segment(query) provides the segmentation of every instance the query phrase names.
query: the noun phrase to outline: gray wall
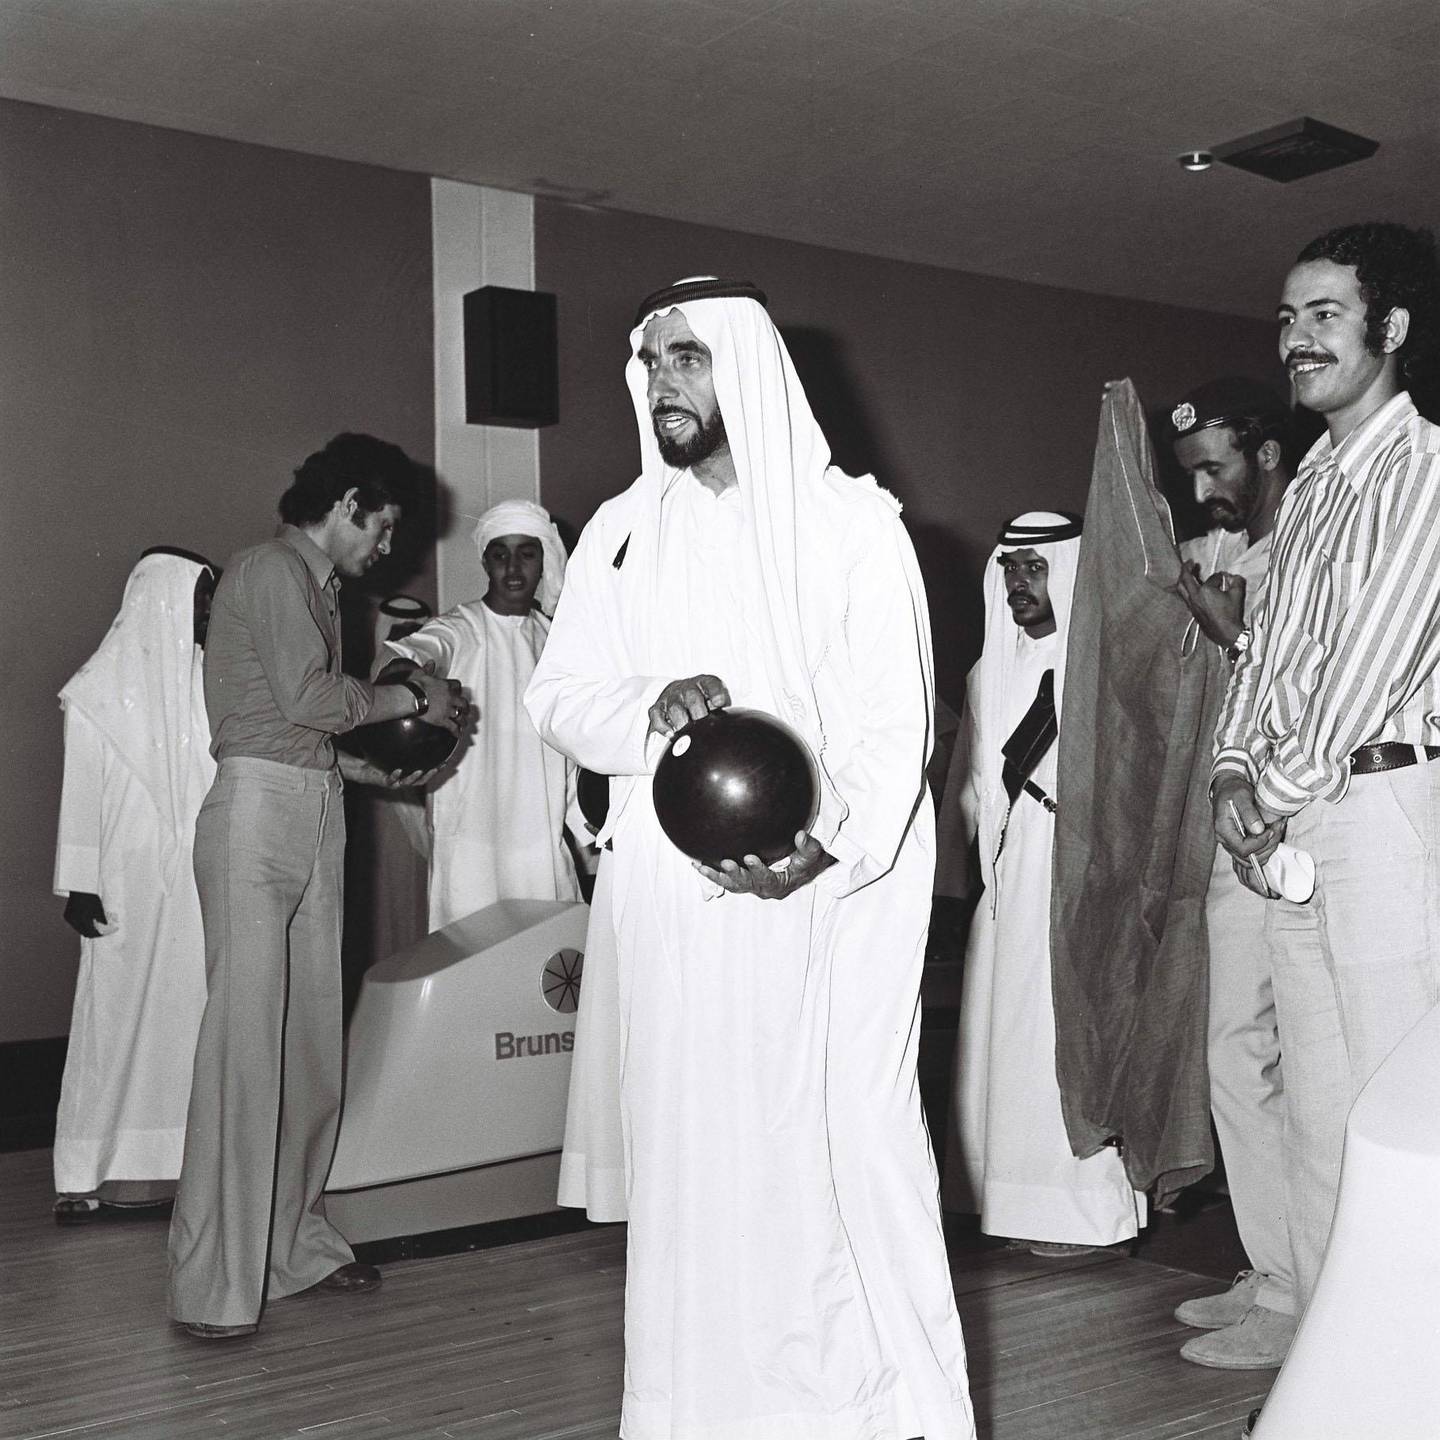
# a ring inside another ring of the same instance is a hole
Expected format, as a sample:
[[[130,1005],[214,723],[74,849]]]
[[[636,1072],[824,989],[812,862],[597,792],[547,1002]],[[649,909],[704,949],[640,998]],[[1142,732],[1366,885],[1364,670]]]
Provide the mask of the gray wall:
[[[150,543],[180,544],[219,559],[272,530],[274,502],[298,459],[340,428],[366,428],[429,458],[433,427],[428,183],[427,179],[10,102],[0,102],[0,488],[9,543],[0,588],[6,610],[0,785],[0,1042],[65,1033],[77,946],[49,892],[62,755],[56,691],[102,638],[138,552]],[[874,472],[903,498],[931,591],[942,693],[954,701],[978,640],[978,570],[1000,520],[1021,508],[1083,505],[1102,380],[1129,373],[1152,405],[1224,370],[1274,377],[1270,324],[1066,292],[542,200],[536,203],[537,284],[560,295],[562,421],[540,440],[544,501],[575,530],[635,473],[638,451],[622,371],[632,308],[641,295],[676,276],[712,271],[747,275],[765,286],[840,465]],[[434,599],[428,574],[406,587]]]
[[[217,560],[273,532],[275,502],[296,464],[338,429],[370,429],[428,460],[433,449],[428,179],[11,102],[0,102],[0,488],[5,542],[0,601],[8,618],[0,638],[0,874],[0,1042],[66,1033],[78,944],[50,893],[62,752],[57,690],[95,648],[116,612],[127,574],[143,548],[160,542],[187,547]]]

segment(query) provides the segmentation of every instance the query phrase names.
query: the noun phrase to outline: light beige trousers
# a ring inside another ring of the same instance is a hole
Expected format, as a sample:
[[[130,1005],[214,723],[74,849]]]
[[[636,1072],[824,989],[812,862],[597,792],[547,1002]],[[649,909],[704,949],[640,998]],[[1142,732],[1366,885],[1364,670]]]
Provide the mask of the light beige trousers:
[[[322,1194],[336,1143],[342,1084],[341,941],[345,828],[339,772],[302,769],[253,758],[224,759],[197,821],[194,859],[205,929],[208,996],[196,1054],[183,1163],[170,1231],[169,1313],[176,1321],[228,1325],[257,1323],[265,1302],[306,1289],[354,1258],[349,1246],[325,1217]]]
[[[1206,900],[1209,957],[1208,1057],[1211,1104],[1238,1232],[1252,1267],[1267,1276],[1256,1296],[1257,1302],[1280,1313],[1295,1314],[1293,1263],[1285,1201],[1285,1084],[1269,953],[1264,930],[1269,902],[1243,886],[1235,876],[1229,853],[1219,846]]]
[[[1313,802],[1289,823],[1287,840],[1314,856],[1317,876],[1315,896],[1304,906],[1281,900],[1267,902],[1263,931],[1271,955],[1275,1007],[1284,1056],[1285,1134],[1285,1196],[1300,1311],[1313,1292],[1335,1208],[1346,1119],[1356,1095],[1395,1046],[1440,999],[1440,765],[1439,761],[1355,778],[1339,803]]]

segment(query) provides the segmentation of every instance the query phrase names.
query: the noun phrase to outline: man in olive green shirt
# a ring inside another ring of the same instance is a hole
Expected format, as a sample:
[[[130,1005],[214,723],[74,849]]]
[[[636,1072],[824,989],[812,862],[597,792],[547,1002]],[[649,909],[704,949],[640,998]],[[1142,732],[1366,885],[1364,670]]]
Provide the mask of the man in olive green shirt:
[[[346,434],[305,460],[281,501],[279,536],[234,556],[214,597],[203,676],[217,774],[197,821],[194,860],[205,931],[208,998],[196,1053],[183,1164],[170,1234],[169,1314],[197,1339],[225,1339],[255,1332],[264,1303],[316,1286],[349,1292],[374,1288],[380,1272],[359,1263],[324,1214],[322,1193],[333,1155],[341,1101],[341,942],[344,829],[342,779],[389,785],[417,783],[427,777],[389,773],[335,750],[331,738],[358,725],[413,714],[454,733],[468,714],[457,683],[414,672],[400,684],[375,686],[342,673],[338,596],[341,577],[357,578],[389,550],[392,532],[424,472],[397,447],[364,435]]]

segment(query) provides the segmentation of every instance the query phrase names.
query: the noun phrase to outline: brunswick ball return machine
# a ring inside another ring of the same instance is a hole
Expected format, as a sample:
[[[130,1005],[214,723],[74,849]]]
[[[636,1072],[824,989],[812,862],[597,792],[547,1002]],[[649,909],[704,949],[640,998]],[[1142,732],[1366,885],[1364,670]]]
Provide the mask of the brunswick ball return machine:
[[[452,1229],[554,1210],[588,908],[572,902],[505,900],[440,929],[368,970],[347,1034],[344,1109],[325,1201],[330,1219],[352,1243]]]

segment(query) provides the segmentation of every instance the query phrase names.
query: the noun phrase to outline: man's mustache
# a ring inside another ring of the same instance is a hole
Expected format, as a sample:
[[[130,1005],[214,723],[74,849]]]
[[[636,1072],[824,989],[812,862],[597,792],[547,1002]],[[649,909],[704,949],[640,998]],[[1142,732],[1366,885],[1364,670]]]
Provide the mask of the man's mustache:
[[[667,416],[672,415],[681,416],[700,423],[700,419],[697,413],[683,407],[668,405],[656,406],[652,411],[652,424]]]
[[[1319,350],[1313,351],[1292,351],[1286,358],[1287,369],[1293,369],[1296,364],[1309,362],[1332,363],[1336,360],[1333,354]]]
[[[1032,604],[1036,603],[1034,596],[1029,592],[1025,590],[1017,590],[1010,592],[1006,602],[1013,606],[1021,603]]]

